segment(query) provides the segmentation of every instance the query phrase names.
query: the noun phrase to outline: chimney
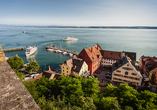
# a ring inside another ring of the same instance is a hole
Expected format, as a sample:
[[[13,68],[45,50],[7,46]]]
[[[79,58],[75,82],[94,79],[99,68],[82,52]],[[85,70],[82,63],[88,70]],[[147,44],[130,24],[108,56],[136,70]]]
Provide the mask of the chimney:
[[[50,65],[48,68],[48,71],[51,71]]]

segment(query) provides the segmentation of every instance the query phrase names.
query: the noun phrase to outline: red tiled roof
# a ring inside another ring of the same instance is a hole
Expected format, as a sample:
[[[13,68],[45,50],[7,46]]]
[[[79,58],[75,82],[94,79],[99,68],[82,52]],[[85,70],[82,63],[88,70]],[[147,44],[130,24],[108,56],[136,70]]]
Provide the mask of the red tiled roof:
[[[115,59],[116,60],[121,59],[121,52],[112,51],[102,50],[101,49],[101,53],[104,58],[109,59]]]
[[[26,80],[27,82],[31,81],[35,81],[36,79],[40,79],[42,77],[43,73],[39,73],[41,74],[34,76],[36,77],[29,78],[31,79]]]
[[[56,78],[55,79],[59,77],[60,75],[61,77],[61,75],[52,71],[51,70],[49,65],[49,70],[48,71],[44,71],[43,74],[45,77],[50,78],[52,74],[56,74],[52,76],[54,77],[52,78]]]
[[[98,60],[99,58],[103,58],[102,57],[100,50],[102,50],[100,46],[98,45],[100,44],[98,44],[94,46],[86,49],[85,50],[91,61],[94,62]]]

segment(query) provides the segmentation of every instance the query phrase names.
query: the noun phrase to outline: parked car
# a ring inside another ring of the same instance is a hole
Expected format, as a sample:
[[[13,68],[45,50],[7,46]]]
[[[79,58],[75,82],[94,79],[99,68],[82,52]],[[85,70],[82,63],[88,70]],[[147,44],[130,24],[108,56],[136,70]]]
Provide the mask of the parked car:
[[[107,71],[106,78],[111,78],[111,74],[112,73],[108,72]]]

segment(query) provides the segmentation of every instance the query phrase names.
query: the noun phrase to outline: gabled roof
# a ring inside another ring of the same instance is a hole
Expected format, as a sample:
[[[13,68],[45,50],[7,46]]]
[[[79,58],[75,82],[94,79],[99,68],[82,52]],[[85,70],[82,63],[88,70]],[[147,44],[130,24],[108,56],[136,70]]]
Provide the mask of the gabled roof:
[[[134,69],[139,76],[142,77],[142,76],[138,70],[137,69],[136,65],[133,65],[135,64],[131,61],[130,61],[128,57],[124,57],[117,62],[112,65],[112,71],[114,71],[128,63],[131,65],[132,69]],[[116,68],[115,69],[115,67],[116,67]]]
[[[89,57],[92,62],[94,62],[98,60],[99,58],[103,58],[102,57],[100,50],[102,50],[100,46],[98,45],[100,44],[98,44],[94,46],[89,48],[86,48],[85,51]]]
[[[40,110],[40,109],[29,92],[28,91],[20,80],[12,69],[6,61],[2,61],[4,62],[0,62],[0,109],[3,110],[33,110]]]
[[[36,79],[40,79],[43,75],[43,73],[41,73],[37,75],[25,81],[27,81],[27,82],[31,81],[35,81]]]
[[[72,71],[79,72],[80,72],[81,69],[83,65],[84,61],[82,59],[78,58],[77,59],[73,59],[73,64]]]
[[[72,58],[64,62],[65,63],[71,68],[73,67]]]
[[[44,71],[43,74],[44,76],[51,79],[55,78],[56,80],[60,75],[61,77],[61,75],[52,71],[51,72],[50,65],[48,71]]]
[[[104,50],[100,50],[101,54],[102,54],[103,58],[108,59],[115,59],[116,60],[121,59],[121,52],[113,51]]]

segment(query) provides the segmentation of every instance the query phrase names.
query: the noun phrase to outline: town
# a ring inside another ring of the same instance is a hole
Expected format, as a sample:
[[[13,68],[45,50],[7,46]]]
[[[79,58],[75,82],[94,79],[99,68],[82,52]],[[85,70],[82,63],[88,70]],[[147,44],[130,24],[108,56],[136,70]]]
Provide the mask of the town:
[[[60,73],[59,73],[52,71],[50,66],[49,66],[47,71],[44,71],[32,72],[32,74],[28,74],[24,75],[26,77],[22,80],[27,82],[32,81],[34,81],[44,76],[50,79],[57,79],[62,75],[66,76],[68,75],[72,77],[77,76],[90,78],[94,77],[98,78],[99,82],[100,89],[101,93],[105,87],[110,83],[116,86],[118,86],[122,83],[127,83],[131,86],[140,91],[143,90],[149,90],[153,92],[157,93],[157,76],[157,59],[154,55],[154,57],[145,56],[143,55],[137,62],[136,56],[136,52],[131,52],[121,51],[123,52],[113,51],[103,50],[99,44],[95,44],[97,45],[93,45],[93,47],[89,47],[83,48],[81,52],[76,56],[76,55],[72,58],[62,63]],[[1,46],[0,49],[0,61],[6,60],[5,59],[5,55],[3,50]]]

